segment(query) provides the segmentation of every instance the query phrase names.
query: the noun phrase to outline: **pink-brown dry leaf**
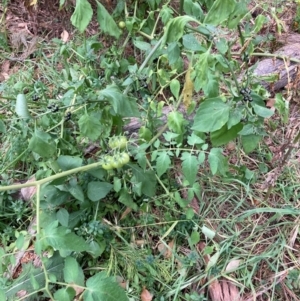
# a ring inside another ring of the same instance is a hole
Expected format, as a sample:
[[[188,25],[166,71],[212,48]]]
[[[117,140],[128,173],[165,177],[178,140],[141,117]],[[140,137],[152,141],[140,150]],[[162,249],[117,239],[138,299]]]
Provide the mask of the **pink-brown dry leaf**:
[[[167,260],[168,259],[172,257],[173,249],[174,249],[175,241],[173,240],[168,243],[168,247],[164,256]]]
[[[62,34],[61,32],[61,38],[64,43],[66,43],[69,39],[69,34],[66,30],[63,30]]]
[[[144,287],[141,294],[141,301],[152,301],[153,297],[153,295]]]
[[[241,301],[239,292],[236,286],[227,280],[225,279],[221,279],[220,281],[216,280],[213,281],[209,284],[208,289],[210,296],[212,301]]]
[[[4,61],[1,66],[1,73],[8,73],[8,72],[10,68],[10,61],[8,60],[4,60]]]
[[[25,201],[29,201],[34,195],[36,192],[36,186],[29,186],[31,187],[26,187],[21,189],[21,193],[22,197]],[[26,182],[26,183],[30,183],[36,181],[36,179],[37,178],[33,177]]]

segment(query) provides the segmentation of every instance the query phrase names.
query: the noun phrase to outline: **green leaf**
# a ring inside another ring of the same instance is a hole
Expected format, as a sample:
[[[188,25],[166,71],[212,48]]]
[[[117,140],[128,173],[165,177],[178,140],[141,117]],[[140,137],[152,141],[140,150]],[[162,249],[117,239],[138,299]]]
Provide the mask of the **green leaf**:
[[[221,129],[211,133],[210,135],[211,141],[213,146],[218,146],[226,144],[231,141],[235,139],[238,135],[238,133],[242,130],[243,126],[240,122],[239,124],[238,124],[234,126],[229,129],[227,128],[227,124],[224,125]]]
[[[132,170],[133,174],[135,177],[137,181],[142,183],[142,193],[149,197],[153,197],[156,193],[156,180],[155,173],[151,170],[144,171],[136,165],[134,164],[128,164],[129,166]]]
[[[105,97],[112,105],[115,112],[120,115],[124,117],[138,117],[140,116],[137,105],[136,101],[132,98],[123,94],[116,85],[110,85],[105,88],[105,89],[100,91],[99,96]]]
[[[77,184],[71,184],[68,188],[69,193],[77,200],[81,201],[79,202],[84,202],[84,198],[85,199],[83,191],[81,186]]]
[[[177,79],[173,79],[170,83],[170,89],[176,100],[177,99],[179,98],[180,87],[180,84],[178,80]]]
[[[208,160],[212,174],[214,175],[218,172],[220,172],[220,174],[225,175],[228,169],[228,166],[226,158],[223,156],[221,148],[212,148],[208,156]]]
[[[44,199],[47,203],[47,207],[48,206],[51,204],[53,206],[57,206],[61,205],[69,199],[69,193],[62,191],[61,191],[56,187],[53,185],[46,185],[48,186],[43,186],[41,190],[41,194],[43,197],[43,201]]]
[[[70,156],[59,156],[57,160],[57,162],[60,168],[64,171],[76,168],[82,166],[82,162],[83,162],[82,158],[78,157]]]
[[[237,26],[240,22],[249,12],[249,10],[245,1],[241,1],[241,2],[236,3],[235,8],[228,19],[227,25],[229,29],[233,29],[237,27]]]
[[[265,107],[260,106],[254,103],[252,103],[252,106],[254,110],[257,115],[264,118],[268,118],[272,116],[274,113],[274,111],[269,109]]]
[[[193,146],[197,144],[201,144],[205,143],[205,141],[194,133],[193,131],[192,134],[189,136],[188,137],[187,141],[189,145]]]
[[[252,134],[250,135],[246,135],[242,136],[242,143],[244,151],[248,154],[249,153],[256,149],[259,142],[262,138],[262,136]]]
[[[31,117],[28,109],[28,106],[26,98],[24,94],[18,94],[17,97],[15,111],[18,116],[18,117],[23,118],[29,118]]]
[[[76,294],[75,290],[71,287],[67,287],[57,290],[54,294],[54,296],[55,300],[64,301],[70,301],[74,300],[75,294]]]
[[[186,49],[193,51],[198,51],[205,52],[206,50],[197,39],[196,40],[195,34],[192,33],[184,35],[182,39],[183,45]]]
[[[173,14],[173,10],[166,5],[163,5],[160,11],[160,13],[163,24],[166,24],[171,18]]]
[[[190,238],[191,244],[195,244],[194,245],[198,243],[200,240],[200,236],[199,232],[195,231],[194,230],[191,234]]]
[[[107,182],[93,181],[88,184],[88,188],[87,193],[89,199],[94,202],[99,201],[99,200],[104,198],[111,190],[113,187],[113,185]]]
[[[168,121],[167,121],[169,129],[176,133],[181,134],[183,131],[183,127],[185,123],[185,120],[182,113],[175,111],[168,113]]]
[[[114,20],[102,4],[97,1],[97,21],[99,22],[100,26],[100,27],[103,31],[105,33],[118,39],[122,33],[122,32],[117,25]]]
[[[284,99],[281,93],[279,93],[275,95],[275,102],[274,106],[278,111],[282,119],[283,123],[287,124],[289,115],[289,102]]]
[[[211,8],[206,15],[204,21],[202,21],[206,24],[215,25],[221,25],[224,21],[228,21],[228,19],[231,14],[234,10],[236,5],[236,1],[232,0],[215,0]]]
[[[85,291],[83,295],[83,300],[86,301],[129,301],[124,290],[120,286],[114,279],[113,277],[108,277],[105,272],[101,272],[91,277],[86,281],[86,285],[87,289]]]
[[[49,134],[38,130],[37,129],[29,142],[29,149],[34,152],[41,156],[43,158],[47,158],[52,157],[55,153],[56,151],[56,147],[55,143],[52,138]]]
[[[102,131],[102,127],[100,122],[96,117],[89,115],[86,112],[85,114],[81,116],[78,122],[79,128],[82,135],[82,136],[87,137],[93,141],[97,140],[99,137]]]
[[[69,219],[69,215],[68,211],[64,208],[60,208],[58,212],[56,213],[57,219],[62,226],[68,227]]]
[[[255,22],[255,24],[253,30],[254,33],[258,33],[260,31],[264,24],[266,20],[266,17],[264,15],[260,14],[256,17]]]
[[[196,113],[194,120],[194,124],[192,128],[194,130],[202,132],[212,132],[218,130],[224,126],[228,122],[229,116],[230,106],[224,103],[221,98],[214,98],[210,99],[207,99],[200,104],[199,108]]]
[[[167,170],[169,170],[171,165],[171,161],[169,156],[167,152],[163,151],[164,152],[160,152],[156,160],[156,167],[157,173],[159,177],[164,174]]]
[[[74,12],[71,17],[71,19],[72,25],[79,29],[80,32],[83,32],[85,30],[92,18],[93,11],[90,3],[86,0],[76,0],[76,4]]]
[[[170,65],[174,65],[180,58],[181,60],[181,52],[177,42],[173,42],[171,43],[170,43],[167,49],[167,53],[169,62]]]
[[[101,255],[105,250],[106,246],[105,242],[101,241],[100,241],[98,245],[98,243],[94,241],[92,241],[89,243],[89,247],[87,251],[93,258],[97,258],[97,257],[101,256]]]
[[[71,252],[73,251],[78,252],[82,252],[88,250],[88,246],[83,238],[78,236],[65,227],[57,227],[59,221],[55,221],[51,223],[51,224],[44,228],[44,240],[48,246],[52,246],[55,250],[59,250],[60,254],[64,252]]]
[[[170,43],[176,41],[177,41],[182,37],[184,33],[184,29],[185,25],[189,22],[194,22],[198,24],[200,24],[197,20],[189,16],[180,16],[172,19],[168,22],[164,30],[164,34],[162,42],[162,48],[166,43]]]
[[[119,196],[119,197],[118,201],[128,207],[134,209],[132,210],[137,210],[138,208],[136,202],[135,204],[131,196],[126,189],[121,189]]]
[[[182,163],[182,167],[184,178],[188,181],[190,186],[192,186],[195,182],[198,171],[199,166],[197,158],[189,152],[183,152],[181,157]]]
[[[81,267],[79,265],[75,258],[71,257],[67,257],[66,259],[65,257],[65,265],[63,270],[65,282],[72,284],[76,284],[80,286],[84,286],[84,282],[85,278]]]
[[[236,107],[238,108],[231,109],[229,115],[228,125],[228,129],[229,129],[240,122],[242,120],[243,116],[243,108],[241,107]]]
[[[184,0],[184,5],[183,7],[186,14],[194,17],[201,21],[203,20],[204,16],[203,12],[199,3],[192,0]]]

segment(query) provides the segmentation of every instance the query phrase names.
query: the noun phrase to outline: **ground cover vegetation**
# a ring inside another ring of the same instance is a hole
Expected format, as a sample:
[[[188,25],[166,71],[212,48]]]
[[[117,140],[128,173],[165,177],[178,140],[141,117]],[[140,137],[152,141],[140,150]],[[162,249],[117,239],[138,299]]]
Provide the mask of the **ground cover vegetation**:
[[[83,300],[87,301],[164,300],[299,300],[300,288],[299,245],[299,165],[296,148],[299,137],[298,129],[295,85],[283,92],[273,91],[267,83],[275,80],[274,76],[260,78],[254,75],[255,59],[276,46],[276,35],[284,31],[286,25],[279,16],[288,11],[294,30],[298,30],[297,3],[291,2],[218,0],[142,1],[86,1],[6,1],[1,4],[0,58],[1,62],[0,99],[1,103],[0,122],[1,152],[0,169],[0,300]],[[38,17],[51,15],[51,30],[44,28]],[[35,20],[21,23],[20,7]]]

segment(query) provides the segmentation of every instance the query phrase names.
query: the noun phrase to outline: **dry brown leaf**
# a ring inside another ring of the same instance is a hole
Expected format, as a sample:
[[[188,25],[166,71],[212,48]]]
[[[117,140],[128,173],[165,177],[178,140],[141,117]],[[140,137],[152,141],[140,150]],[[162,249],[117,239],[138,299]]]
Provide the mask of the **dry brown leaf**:
[[[66,43],[69,39],[69,34],[66,30],[63,30],[62,34],[61,32],[61,38],[64,43]]]
[[[31,187],[26,187],[21,189],[21,193],[22,197],[25,201],[29,201],[34,195],[36,192],[36,186],[29,186]],[[31,177],[33,178],[29,179],[26,183],[34,182],[36,180],[35,177]]]
[[[123,213],[122,214],[120,218],[120,220],[124,219],[132,210],[131,208],[127,207]]]
[[[242,260],[236,259],[232,259],[227,265],[225,270],[226,272],[230,272],[236,270],[238,268],[241,261]]]
[[[238,290],[236,286],[227,280],[225,279],[221,279],[220,281],[216,280],[214,280],[209,284],[208,289],[210,296],[212,301],[240,301],[240,295]]]
[[[10,68],[10,61],[8,60],[6,60],[2,63],[1,68],[2,73],[8,73],[8,72]]]
[[[185,76],[185,82],[183,90],[183,103],[186,109],[191,105],[192,98],[194,87],[193,81],[191,79],[191,73],[192,69],[191,65],[190,65]]]
[[[269,98],[267,102],[266,103],[266,107],[271,108],[273,108],[275,104],[275,98]]]
[[[141,301],[151,301],[153,299],[153,295],[144,287],[141,293]]]
[[[172,257],[172,255],[175,243],[174,239],[168,243],[168,247],[164,256],[167,260],[168,259]]]

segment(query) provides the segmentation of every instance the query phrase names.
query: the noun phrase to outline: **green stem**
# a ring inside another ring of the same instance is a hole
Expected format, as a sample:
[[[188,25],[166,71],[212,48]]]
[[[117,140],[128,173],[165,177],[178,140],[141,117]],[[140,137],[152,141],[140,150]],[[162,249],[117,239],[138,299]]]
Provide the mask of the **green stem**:
[[[76,173],[83,172],[90,170],[91,169],[98,168],[103,165],[102,164],[101,162],[97,162],[88,165],[76,168],[66,171],[53,175],[44,179],[22,184],[17,184],[6,186],[0,187],[0,191],[15,190],[27,187],[42,185],[48,182],[50,182],[57,179],[71,175]]]

